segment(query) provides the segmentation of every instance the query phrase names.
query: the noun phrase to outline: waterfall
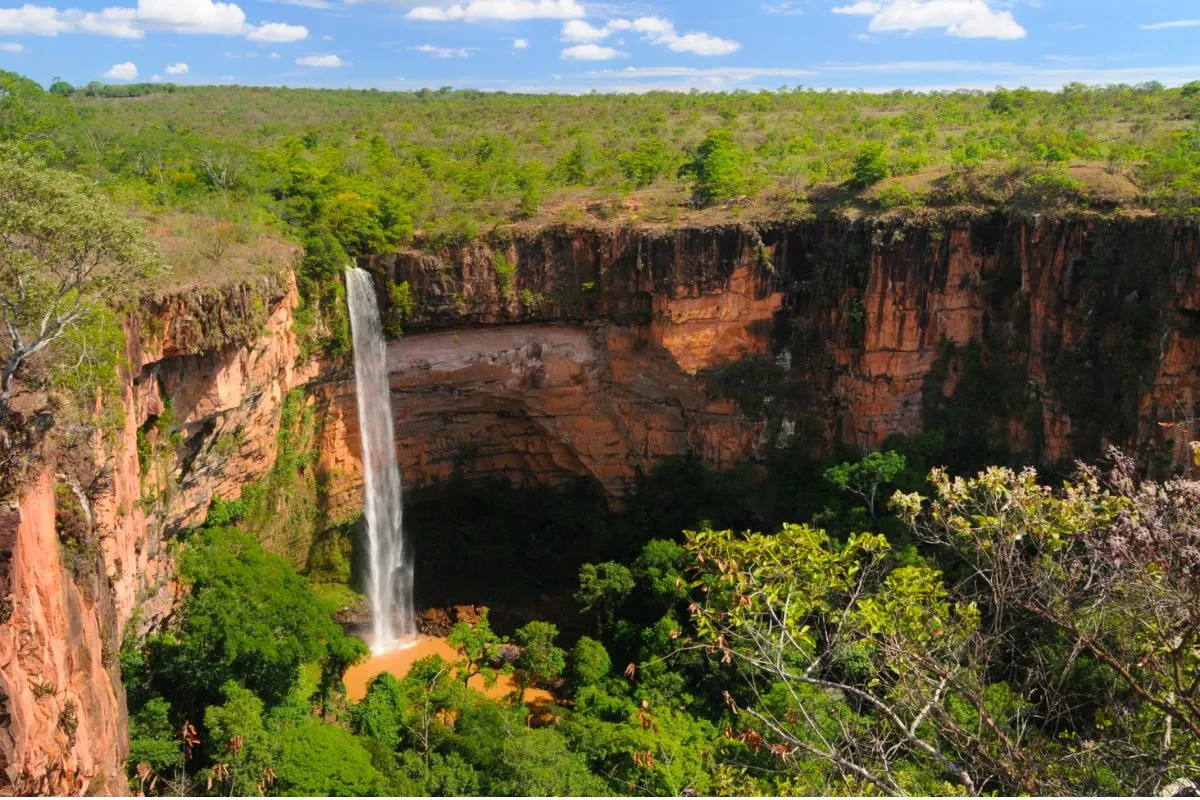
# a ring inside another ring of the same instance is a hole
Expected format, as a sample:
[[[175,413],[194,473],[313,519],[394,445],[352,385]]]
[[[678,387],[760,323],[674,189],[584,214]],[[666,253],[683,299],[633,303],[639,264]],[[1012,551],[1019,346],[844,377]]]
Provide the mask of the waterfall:
[[[365,510],[369,551],[368,592],[373,621],[372,651],[379,654],[415,641],[417,633],[413,608],[413,568],[411,556],[405,551],[402,527],[402,488],[400,470],[396,459],[394,431],[385,342],[378,304],[371,275],[363,269],[351,268],[345,271],[352,331],[365,489]]]

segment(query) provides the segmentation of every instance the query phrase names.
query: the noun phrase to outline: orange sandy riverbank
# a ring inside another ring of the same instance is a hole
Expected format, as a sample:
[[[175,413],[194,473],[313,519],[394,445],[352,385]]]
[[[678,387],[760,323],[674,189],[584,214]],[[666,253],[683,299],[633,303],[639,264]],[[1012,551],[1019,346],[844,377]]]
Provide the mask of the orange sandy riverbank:
[[[441,638],[421,636],[415,645],[407,648],[373,656],[367,660],[349,669],[344,676],[348,699],[357,703],[365,696],[369,683],[379,674],[387,672],[401,679],[416,661],[438,654],[451,663],[459,658],[455,648]],[[494,699],[501,699],[516,691],[518,687],[512,677],[501,675],[493,687],[487,690],[481,676],[474,676],[468,685]],[[533,705],[552,702],[554,698],[548,691],[530,688],[526,693],[526,704]]]

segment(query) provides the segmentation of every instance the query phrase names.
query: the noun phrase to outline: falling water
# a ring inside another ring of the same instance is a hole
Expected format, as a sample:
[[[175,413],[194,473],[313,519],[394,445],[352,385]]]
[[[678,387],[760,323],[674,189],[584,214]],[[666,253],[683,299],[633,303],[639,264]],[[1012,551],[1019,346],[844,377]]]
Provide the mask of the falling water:
[[[412,560],[405,551],[402,528],[402,490],[400,470],[395,455],[395,442],[384,336],[373,282],[369,272],[352,267],[345,272],[351,319],[365,485],[365,509],[369,549],[368,591],[373,620],[372,650],[382,654],[415,641],[416,633],[412,594]]]

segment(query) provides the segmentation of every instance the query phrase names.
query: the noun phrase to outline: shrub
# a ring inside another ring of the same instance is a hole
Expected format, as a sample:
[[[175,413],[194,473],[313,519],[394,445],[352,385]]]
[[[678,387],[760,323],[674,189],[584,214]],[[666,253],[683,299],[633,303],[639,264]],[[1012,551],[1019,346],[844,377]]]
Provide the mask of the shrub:
[[[879,189],[873,198],[874,204],[884,210],[888,210],[916,205],[920,199],[915,194],[900,184],[890,184]]]

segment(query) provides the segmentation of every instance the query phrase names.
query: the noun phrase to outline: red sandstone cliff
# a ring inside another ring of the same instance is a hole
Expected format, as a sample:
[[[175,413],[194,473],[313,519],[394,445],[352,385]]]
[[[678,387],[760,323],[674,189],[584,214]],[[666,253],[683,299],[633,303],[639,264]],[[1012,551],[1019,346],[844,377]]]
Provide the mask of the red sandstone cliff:
[[[1183,463],[1200,395],[1200,231],[1158,220],[1040,222],[990,218],[924,227],[827,218],[787,224],[696,229],[540,230],[433,252],[413,251],[378,257],[369,264],[381,280],[408,281],[417,302],[406,337],[389,346],[398,450],[409,485],[433,487],[450,476],[554,485],[578,476],[592,477],[614,498],[663,457],[695,452],[714,467],[728,466],[773,443],[793,440],[819,455],[836,439],[873,448],[894,432],[916,433],[931,425],[1042,461],[1095,456],[1106,442],[1132,447],[1152,469]],[[124,424],[115,446],[97,436],[84,457],[49,448],[27,486],[0,510],[0,792],[45,790],[123,792],[126,737],[123,696],[111,655],[133,619],[142,631],[169,615],[177,592],[163,536],[202,520],[214,494],[230,500],[274,466],[281,403],[289,390],[305,384],[318,426],[319,463],[332,505],[346,512],[359,503],[357,410],[352,383],[340,365],[301,366],[292,322],[296,291],[289,277],[212,289],[149,303],[130,324]],[[89,527],[99,545],[95,562],[64,570],[56,521],[60,483],[87,486]],[[765,402],[748,413],[722,374],[735,363],[763,365],[740,380]]]
[[[298,296],[288,275],[283,280],[227,287],[223,290],[147,304],[142,313],[158,322],[150,332],[130,318],[122,427],[111,439],[97,433],[90,443],[57,441],[51,430],[34,483],[0,511],[0,587],[5,615],[0,631],[0,793],[128,793],[124,765],[128,744],[124,694],[116,664],[117,648],[132,621],[143,631],[171,614],[176,590],[171,559],[164,545],[164,533],[201,521],[213,493],[237,495],[243,482],[253,481],[272,469],[281,397],[304,378],[296,370],[298,350],[291,320]],[[65,565],[61,515],[64,496],[86,484],[83,544],[72,544],[71,571]],[[171,400],[173,443],[157,441],[168,432],[153,425]],[[223,435],[239,429],[238,447],[213,450]],[[139,437],[149,446],[149,464],[139,464]]]

